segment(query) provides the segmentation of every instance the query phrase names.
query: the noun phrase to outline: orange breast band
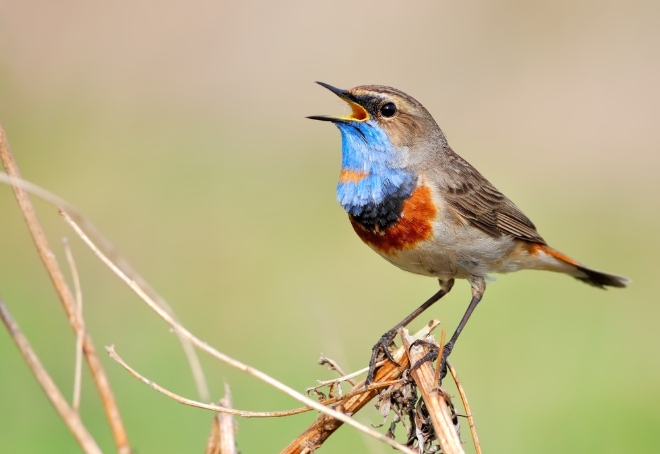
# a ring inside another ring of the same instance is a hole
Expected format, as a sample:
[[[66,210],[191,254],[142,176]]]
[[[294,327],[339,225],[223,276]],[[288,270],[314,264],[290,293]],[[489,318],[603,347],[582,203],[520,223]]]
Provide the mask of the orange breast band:
[[[367,229],[351,218],[352,227],[363,241],[381,252],[390,253],[415,247],[419,243],[430,238],[433,232],[432,224],[436,217],[437,209],[433,202],[430,187],[423,185],[414,190],[409,198],[404,201],[400,219],[394,224],[383,230],[375,230]]]

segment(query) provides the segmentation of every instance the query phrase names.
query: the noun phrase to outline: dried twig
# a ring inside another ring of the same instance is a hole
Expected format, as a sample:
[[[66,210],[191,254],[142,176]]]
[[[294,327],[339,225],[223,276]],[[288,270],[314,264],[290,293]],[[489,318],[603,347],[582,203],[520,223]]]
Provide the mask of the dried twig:
[[[105,348],[111,359],[115,360],[133,376],[157,391],[182,404],[198,408],[209,410],[220,413],[224,413],[249,418],[263,418],[288,416],[313,410],[308,407],[304,407],[292,410],[277,412],[261,412],[245,411],[214,404],[208,404],[188,399],[170,391],[151,380],[143,376],[124,361],[115,350],[113,345]]]
[[[84,227],[85,231],[111,256],[115,265],[140,286],[158,304],[174,316],[174,312],[168,304],[130,265],[125,259],[118,254],[112,243],[103,236],[98,229],[71,204],[62,198],[28,181],[0,172],[0,182],[22,189],[40,198],[65,211],[79,224]],[[205,400],[209,399],[208,385],[195,350],[189,340],[176,333],[190,367],[198,392],[200,399]]]
[[[18,182],[20,175],[18,168],[9,147],[4,130],[0,124],[0,159],[10,179],[14,193],[41,260],[45,267],[66,313],[69,323],[77,334],[82,327],[81,323],[77,316],[75,301],[50,247],[27,192]],[[90,335],[85,332],[83,339],[83,350],[92,376],[100,396],[118,451],[122,454],[130,453],[130,449],[125,429],[122,422],[116,402],[103,367],[98,357]]]
[[[25,360],[28,366],[44,391],[46,395],[85,453],[98,454],[102,452],[82,422],[77,412],[71,409],[63,396],[45,369],[16,322],[13,318],[5,305],[3,300],[0,297],[0,317]]]
[[[330,387],[335,386],[344,381],[349,382],[352,386],[356,386],[356,382],[352,379],[355,377],[368,372],[368,367],[364,368],[349,374],[345,374],[339,369],[334,369],[342,375],[334,379],[326,380],[317,380],[317,385],[310,387],[306,388],[306,392],[309,393],[323,387],[330,386]],[[319,359],[318,363],[322,365],[327,364],[335,363],[334,361],[323,356]],[[382,362],[377,363],[375,367],[379,367],[384,363]],[[335,368],[331,366],[331,370]]]
[[[475,448],[476,454],[482,454],[481,448],[476,430],[472,414],[467,398],[466,394],[458,378],[457,372],[453,367],[450,361],[447,359],[446,363],[450,373],[451,374],[456,385],[465,410],[471,434]]]
[[[249,418],[263,418],[284,417],[307,412],[312,411],[312,407],[303,407],[282,411],[262,412],[248,411],[231,408],[227,408],[220,405],[204,403],[186,398],[166,389],[158,384],[142,375],[125,362],[125,360],[115,351],[114,346],[110,346],[105,348],[111,358],[117,362],[129,372],[133,376],[155,390],[159,392],[181,404],[197,408]],[[324,400],[319,403],[325,406],[328,406],[362,393],[380,389],[394,385],[397,381],[388,381],[371,384],[368,388],[361,387],[342,396]]]
[[[412,371],[411,375],[421,392],[434,428],[436,436],[444,454],[464,454],[463,448],[453,423],[445,398],[444,392],[439,388],[435,379],[435,373],[430,363],[426,361]],[[417,364],[427,353],[428,347],[422,344],[411,346],[415,339],[410,336],[405,328],[401,328],[399,333],[403,340],[403,345],[407,349],[409,358],[411,364]]]
[[[281,454],[297,454],[319,448],[331,434],[333,434],[343,423],[326,415],[321,415],[313,424],[281,451]],[[395,360],[401,366],[397,366],[389,361],[385,361],[382,367],[375,372],[374,383],[398,379],[409,366],[409,362],[404,348],[400,346],[392,355]],[[378,394],[377,390],[361,393],[352,397],[343,399],[337,407],[342,411],[351,415],[356,413]],[[424,337],[440,323],[433,321],[418,332],[415,336]],[[350,391],[364,389],[366,381],[362,380],[353,387]]]
[[[207,443],[207,448],[204,454],[237,454],[235,438],[235,422],[231,414],[225,413],[217,413],[214,418],[211,434]],[[220,401],[220,406],[227,408],[232,408],[232,401],[229,386],[225,382],[225,395]]]
[[[326,407],[257,369],[247,365],[215,349],[195,336],[179,323],[174,317],[155,302],[136,282],[131,279],[109,259],[91,240],[75,221],[66,212],[61,210],[62,216],[80,238],[104,264],[108,267],[125,283],[155,312],[177,332],[191,341],[193,345],[217,359],[266,383],[304,404],[343,422],[374,438],[410,454],[414,453],[401,444],[358,422],[343,413]]]
[[[77,317],[79,321],[79,325],[76,337],[75,356],[74,383],[72,403],[73,409],[77,412],[79,411],[81,390],[82,376],[83,341],[85,330],[85,324],[83,316],[83,304],[82,293],[78,271],[69,243],[65,237],[63,241],[65,252],[72,276],[74,286],[77,312]]]
[[[446,331],[443,329],[441,332],[441,338],[438,347],[437,363],[435,371],[434,379],[434,383],[440,384],[440,375],[442,360],[444,353],[445,343]]]
[[[237,454],[235,436],[235,430],[236,428],[234,419],[231,415],[224,413],[226,414],[218,414],[220,430],[220,437],[221,445],[220,454]],[[225,396],[220,401],[220,405],[225,407],[232,408],[232,398],[228,384],[225,383]]]
[[[221,454],[220,425],[220,417],[224,413],[216,413],[213,418],[212,426],[205,451],[205,454]]]
[[[341,381],[348,381],[353,387],[356,383],[351,379],[355,376],[368,371],[368,368],[362,369],[362,370],[350,375],[346,374],[338,364],[337,362],[330,358],[329,358],[322,354],[318,361],[319,365],[326,365],[332,370],[334,370],[340,375]]]

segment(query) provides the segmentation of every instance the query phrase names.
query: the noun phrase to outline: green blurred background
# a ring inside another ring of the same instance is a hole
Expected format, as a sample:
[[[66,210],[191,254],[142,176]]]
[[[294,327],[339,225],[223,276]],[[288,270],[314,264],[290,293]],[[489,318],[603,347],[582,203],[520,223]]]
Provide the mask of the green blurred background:
[[[321,351],[352,371],[365,366],[374,340],[437,289],[436,281],[400,272],[360,243],[333,195],[340,163],[340,137],[333,126],[305,120],[305,115],[342,113],[344,104],[312,81],[320,80],[342,87],[376,83],[395,86],[418,98],[432,113],[456,149],[524,210],[554,247],[592,266],[633,278],[630,289],[601,291],[552,273],[527,272],[497,277],[452,355],[470,399],[485,453],[659,452],[660,403],[659,306],[651,277],[657,270],[660,184],[658,174],[660,79],[658,1],[618,1],[332,2],[119,1],[111,2],[6,0],[0,4],[0,117],[24,177],[66,198],[90,218],[173,307],[189,330],[219,349],[301,390],[333,375],[315,364]],[[180,347],[170,331],[74,238],[51,205],[35,202],[62,266],[62,236],[71,238],[82,277],[87,325],[99,350],[111,343],[142,374],[181,394],[195,398],[195,389]],[[0,292],[64,394],[71,395],[75,342],[7,186],[0,187]],[[45,398],[5,331],[0,329],[0,451],[13,453],[76,452],[78,447]],[[174,403],[134,379],[102,354],[135,452],[202,452],[210,426],[211,414]],[[285,410],[298,404],[266,386],[201,355],[216,401],[228,381],[237,409]],[[238,421],[238,443],[242,453],[277,452],[315,418],[307,414],[284,419]],[[412,327],[438,317],[450,333],[469,302],[469,286],[464,282]],[[82,416],[105,451],[114,450],[93,386],[85,370]],[[321,451],[385,453],[391,450],[344,428],[329,440]],[[377,424],[381,417],[371,408],[358,418]],[[473,453],[465,421],[463,438]]]

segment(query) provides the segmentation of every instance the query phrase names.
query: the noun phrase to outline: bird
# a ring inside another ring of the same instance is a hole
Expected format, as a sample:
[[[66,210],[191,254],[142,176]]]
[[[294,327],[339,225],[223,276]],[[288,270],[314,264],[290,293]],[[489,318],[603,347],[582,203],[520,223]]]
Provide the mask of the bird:
[[[347,103],[352,113],[342,116],[314,115],[306,118],[335,123],[341,134],[341,169],[336,190],[337,200],[347,213],[352,227],[360,239],[388,262],[408,272],[436,278],[441,288],[434,295],[382,336],[372,349],[367,384],[373,381],[376,361],[382,353],[394,363],[389,348],[399,328],[405,326],[451,290],[456,279],[466,279],[470,282],[472,296],[466,311],[442,353],[440,379],[446,375],[446,360],[474,310],[483,297],[489,275],[529,269],[563,273],[598,288],[625,287],[632,281],[628,278],[595,270],[550,247],[527,216],[468,162],[453,151],[440,127],[422,104],[401,90],[384,85],[363,85],[348,89],[340,89],[322,82],[316,82]]]

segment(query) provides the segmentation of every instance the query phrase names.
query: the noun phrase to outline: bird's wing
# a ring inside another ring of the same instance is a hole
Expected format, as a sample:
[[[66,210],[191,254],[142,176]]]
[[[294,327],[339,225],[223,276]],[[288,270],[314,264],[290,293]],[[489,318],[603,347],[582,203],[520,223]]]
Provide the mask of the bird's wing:
[[[483,231],[495,236],[506,234],[523,240],[545,244],[544,240],[538,233],[533,223],[523,214],[519,208],[499,191],[484,177],[468,163],[457,155],[452,153],[453,155],[443,170],[444,184],[441,189],[444,197],[448,204],[461,216]]]

